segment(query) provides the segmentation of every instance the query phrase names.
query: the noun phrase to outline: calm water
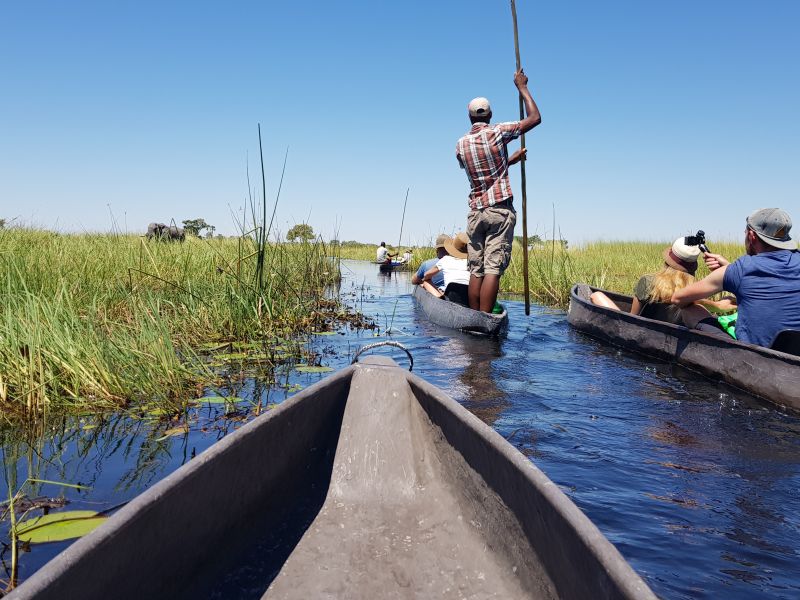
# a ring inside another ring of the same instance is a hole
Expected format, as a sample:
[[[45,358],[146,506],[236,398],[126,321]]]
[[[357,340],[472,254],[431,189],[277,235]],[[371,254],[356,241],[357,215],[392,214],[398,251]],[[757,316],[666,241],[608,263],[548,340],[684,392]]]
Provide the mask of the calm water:
[[[380,330],[314,338],[310,344],[332,368],[344,367],[357,347],[389,336],[410,348],[415,360],[414,372],[451,394],[533,460],[584,510],[659,595],[665,598],[800,598],[800,420],[685,371],[607,347],[569,329],[564,313],[533,307],[531,317],[525,317],[522,303],[507,302],[511,323],[507,336],[498,340],[485,340],[432,326],[414,306],[408,274],[378,275],[375,265],[345,261],[341,293],[346,301],[374,318]],[[63,423],[34,445],[16,444],[5,447],[6,457],[18,457],[15,487],[28,475],[93,486],[91,491],[63,490],[74,508],[105,510],[135,496],[248,419],[250,410],[245,403],[232,415],[216,404],[192,412],[190,434],[165,437],[166,423],[155,427],[147,418]],[[237,395],[277,402],[324,376],[285,371],[282,387],[263,388],[254,380],[245,381]],[[37,545],[22,557],[22,579],[64,548],[64,543]],[[48,486],[42,493],[55,496],[58,490]],[[388,352],[404,365],[404,354]]]

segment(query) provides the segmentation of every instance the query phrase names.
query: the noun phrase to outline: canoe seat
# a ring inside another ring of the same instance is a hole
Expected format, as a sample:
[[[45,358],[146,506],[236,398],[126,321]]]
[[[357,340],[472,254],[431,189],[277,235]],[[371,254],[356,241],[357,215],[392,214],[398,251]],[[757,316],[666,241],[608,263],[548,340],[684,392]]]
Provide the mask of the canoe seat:
[[[800,356],[800,330],[787,329],[778,333],[769,349],[771,349],[790,354]]]

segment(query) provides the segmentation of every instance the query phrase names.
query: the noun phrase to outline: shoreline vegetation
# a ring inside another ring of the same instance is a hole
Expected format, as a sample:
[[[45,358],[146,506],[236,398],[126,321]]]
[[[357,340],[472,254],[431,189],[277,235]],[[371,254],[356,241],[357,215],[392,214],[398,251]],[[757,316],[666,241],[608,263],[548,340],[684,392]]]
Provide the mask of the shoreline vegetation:
[[[529,283],[532,302],[559,309],[567,309],[570,290],[575,283],[579,282],[630,295],[641,275],[659,270],[663,264],[663,250],[672,244],[672,240],[659,242],[617,241],[598,241],[575,247],[567,247],[559,240],[550,240],[529,245]],[[501,294],[506,295],[519,295],[524,293],[523,263],[523,245],[515,238],[512,250],[512,260],[501,280]],[[375,261],[376,244],[363,244],[355,242],[344,242],[334,246],[340,258]],[[744,244],[730,241],[713,242],[709,243],[713,252],[721,254],[732,261],[744,254]],[[416,269],[421,262],[436,255],[433,247],[413,247],[412,269]],[[709,272],[701,261],[696,278],[702,278]],[[397,251],[394,246],[388,249],[392,253]],[[401,253],[407,247],[400,247]]]
[[[98,412],[145,404],[155,405],[162,414],[175,414],[210,386],[222,385],[220,360],[255,360],[268,375],[270,367],[292,358],[289,340],[359,318],[346,312],[328,290],[340,281],[340,259],[374,260],[375,244],[314,240],[291,243],[263,241],[256,230],[235,238],[189,239],[184,243],[148,242],[143,236],[120,234],[66,234],[14,226],[0,230],[0,385],[1,427],[53,411]],[[658,270],[666,243],[603,241],[568,249],[559,242],[536,244],[529,253],[531,301],[561,310],[567,307],[570,287],[577,282],[629,293],[642,273]],[[502,294],[521,294],[523,289],[521,244],[515,240],[511,264],[501,281]],[[740,243],[714,243],[711,248],[732,260],[744,253]],[[413,247],[412,269],[435,254],[433,247]],[[707,273],[701,265],[698,278]]]
[[[164,414],[178,412],[207,387],[223,383],[208,349],[221,347],[231,353],[245,343],[265,365],[273,365],[287,358],[287,342],[297,336],[327,329],[348,316],[327,290],[341,280],[338,260],[321,240],[287,243],[264,242],[257,230],[237,238],[215,239],[189,238],[185,243],[151,242],[138,235],[108,234],[68,234],[16,227],[0,229],[0,387],[1,427],[61,410],[77,413],[113,410],[144,403],[155,405]]]

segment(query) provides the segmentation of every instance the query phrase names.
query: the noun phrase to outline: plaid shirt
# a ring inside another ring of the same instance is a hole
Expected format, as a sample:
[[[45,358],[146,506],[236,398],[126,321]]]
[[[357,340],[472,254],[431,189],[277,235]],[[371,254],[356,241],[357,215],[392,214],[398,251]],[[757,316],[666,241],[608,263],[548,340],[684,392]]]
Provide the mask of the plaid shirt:
[[[508,154],[506,145],[521,135],[520,122],[510,122],[493,125],[482,123],[475,123],[468,134],[458,140],[456,148],[456,156],[460,166],[466,170],[470,183],[469,205],[472,210],[478,210],[506,202],[510,204],[513,198],[508,175]]]

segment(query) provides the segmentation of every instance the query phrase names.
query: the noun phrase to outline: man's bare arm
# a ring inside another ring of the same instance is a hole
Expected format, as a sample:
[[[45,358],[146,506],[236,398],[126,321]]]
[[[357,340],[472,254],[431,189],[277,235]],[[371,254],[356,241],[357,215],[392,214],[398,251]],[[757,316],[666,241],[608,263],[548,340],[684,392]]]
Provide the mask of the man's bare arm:
[[[509,157],[508,164],[511,165],[526,159],[527,148],[521,148],[515,152]]]
[[[423,281],[431,281],[432,278],[439,272],[439,268],[434,266],[434,267],[425,272],[423,279]]]
[[[692,302],[706,298],[722,291],[723,287],[724,274],[727,269],[727,265],[717,269],[701,280],[693,283],[686,287],[675,292],[672,297],[672,303],[682,307],[688,306]]]
[[[521,68],[520,71],[516,72],[514,78],[514,82],[523,98],[526,110],[527,117],[520,121],[520,125],[522,133],[526,133],[541,123],[541,116],[538,107],[532,97],[527,85],[528,81],[528,77],[524,73]]]

